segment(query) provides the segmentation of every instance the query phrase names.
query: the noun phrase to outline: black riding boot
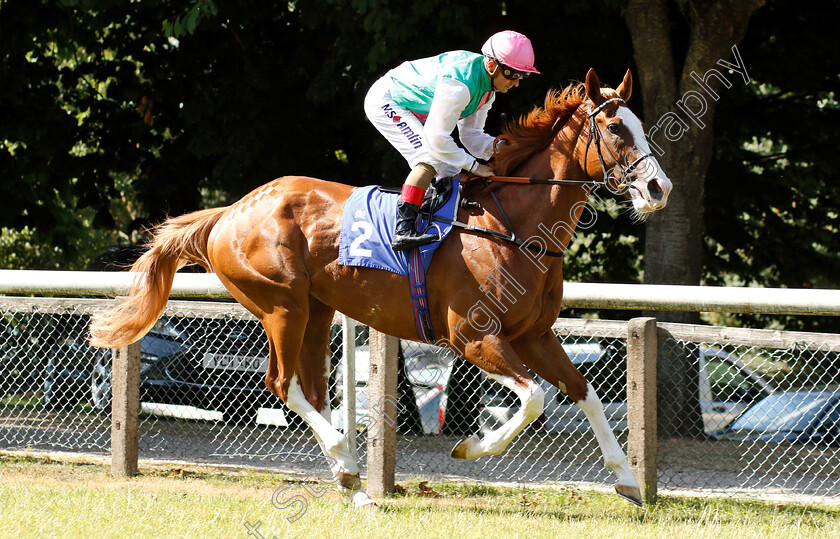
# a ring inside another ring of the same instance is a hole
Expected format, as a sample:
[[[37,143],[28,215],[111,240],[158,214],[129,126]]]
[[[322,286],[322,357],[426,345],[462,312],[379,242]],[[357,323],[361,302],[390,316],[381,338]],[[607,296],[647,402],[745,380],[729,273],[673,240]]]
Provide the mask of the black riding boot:
[[[416,219],[419,211],[419,206],[405,201],[398,201],[397,206],[397,219],[395,229],[395,234],[392,243],[392,247],[393,251],[408,250],[436,241],[440,238],[435,234],[420,233],[415,230]]]

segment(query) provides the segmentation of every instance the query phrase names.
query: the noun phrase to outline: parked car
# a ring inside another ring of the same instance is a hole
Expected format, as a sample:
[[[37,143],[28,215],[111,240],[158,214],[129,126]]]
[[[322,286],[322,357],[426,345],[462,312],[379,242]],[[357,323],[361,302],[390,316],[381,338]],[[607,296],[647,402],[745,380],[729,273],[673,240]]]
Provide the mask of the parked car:
[[[729,426],[711,434],[715,439],[726,440],[830,444],[835,446],[840,445],[840,391],[797,391],[772,394],[764,398],[750,407]]]
[[[267,364],[267,343],[261,326],[257,322],[230,319],[172,318],[162,317],[140,343],[141,354],[140,395],[141,402],[192,406],[203,409],[221,411],[227,421],[254,421],[258,408],[282,408],[282,403],[265,388],[263,379]],[[47,409],[53,410],[70,408],[87,401],[95,410],[108,411],[111,404],[111,351],[91,347],[85,342],[83,330],[66,333],[51,349],[46,364],[42,404]],[[73,322],[73,327],[84,328],[87,316],[63,316],[66,323]]]
[[[5,395],[7,403],[26,401],[33,392],[37,390],[40,380],[38,373],[41,366],[36,345],[38,341],[38,332],[33,330],[36,326],[30,322],[32,317],[25,315],[16,314],[0,317],[0,399]]]
[[[699,401],[706,434],[718,430],[733,420],[753,403],[774,391],[771,385],[736,357],[719,349],[701,346],[699,372]],[[626,380],[626,359],[621,351],[603,346],[597,342],[564,343],[564,348],[572,362],[594,386],[602,402],[607,419],[614,430],[625,430],[627,425]],[[538,380],[546,394],[544,415],[539,422],[540,427],[557,432],[587,432],[589,427],[585,414],[556,388],[543,380]],[[492,383],[487,385],[479,418],[479,430],[487,432],[499,426],[512,416],[519,407],[518,399],[511,391]]]
[[[438,434],[441,430],[445,403],[444,391],[451,367],[451,359],[439,353],[440,349],[430,345],[402,340],[399,345],[405,370],[400,375],[405,377],[402,389],[410,390],[413,401],[400,401],[399,413],[401,417],[411,412],[408,408],[415,404],[422,432],[428,434]],[[365,344],[357,347],[355,351],[355,377],[356,409],[355,413],[357,430],[361,430],[370,424],[370,406],[368,395],[370,356],[369,346]],[[332,412],[332,423],[335,428],[343,430],[343,406],[337,398],[337,403]],[[341,369],[338,369],[336,379],[337,394],[340,396],[342,381]]]
[[[220,318],[162,317],[141,342],[140,402],[168,405],[192,406],[206,410],[220,411],[226,421],[253,422],[259,408],[274,408],[288,411],[282,403],[264,387],[264,379],[267,363],[268,348],[263,329],[257,321]],[[49,410],[60,410],[74,407],[80,403],[89,403],[97,411],[108,411],[111,404],[111,351],[90,347],[86,341],[88,317],[81,315],[58,315],[53,318],[52,338],[46,358],[42,388],[42,405]],[[87,268],[91,271],[125,271],[146,249],[143,245],[114,246],[100,254]],[[280,424],[286,424],[294,414],[281,413]],[[201,271],[197,266],[186,270]]]
[[[704,425],[704,429],[707,434],[725,427],[754,403],[774,392],[772,385],[737,357],[717,348],[700,346],[699,393],[700,404]]]

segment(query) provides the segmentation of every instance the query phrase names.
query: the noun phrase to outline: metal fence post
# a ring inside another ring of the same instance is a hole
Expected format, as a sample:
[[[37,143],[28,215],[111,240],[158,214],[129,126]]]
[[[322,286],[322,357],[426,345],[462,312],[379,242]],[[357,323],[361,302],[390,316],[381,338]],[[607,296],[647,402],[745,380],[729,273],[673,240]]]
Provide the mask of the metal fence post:
[[[643,499],[646,503],[655,503],[657,495],[657,328],[655,318],[634,318],[628,322],[627,355],[628,457],[631,469],[640,485]]]
[[[136,475],[138,468],[138,418],[140,405],[139,396],[140,348],[139,341],[128,346],[113,350],[112,363],[112,408],[111,451],[112,457],[111,474],[119,476],[129,476]]]
[[[343,417],[344,433],[347,437],[348,443],[354,455],[356,454],[357,443],[356,430],[356,400],[355,355],[356,323],[346,315],[342,315],[342,352],[343,356],[342,367],[342,373]]]
[[[398,400],[397,394],[398,355],[399,339],[371,329],[369,334],[370,354],[369,397],[369,407],[367,443],[367,482],[368,495],[377,496],[394,492],[396,439],[397,411]]]

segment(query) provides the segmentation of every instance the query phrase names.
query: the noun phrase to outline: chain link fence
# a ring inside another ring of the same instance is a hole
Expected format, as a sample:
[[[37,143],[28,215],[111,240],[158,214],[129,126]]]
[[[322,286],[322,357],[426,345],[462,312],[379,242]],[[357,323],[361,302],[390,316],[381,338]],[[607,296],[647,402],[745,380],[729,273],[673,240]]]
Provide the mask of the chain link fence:
[[[718,337],[718,342],[703,341],[677,325],[661,324],[676,331],[659,328],[659,370],[665,370],[665,376],[660,375],[658,400],[659,462],[659,486],[664,489],[722,491],[732,495],[742,494],[769,497],[792,497],[819,501],[840,502],[840,349],[836,335],[755,330],[741,330],[742,338]],[[762,345],[763,340],[771,340],[772,347]]]
[[[810,334],[772,340],[758,329],[733,339],[732,332],[697,331],[699,327],[661,324],[659,334],[659,490],[763,497],[782,496],[798,500],[840,503],[840,353],[837,336]],[[261,327],[238,303],[173,301],[153,330],[141,342],[139,458],[262,466],[309,475],[324,474],[327,464],[311,431],[263,386],[268,346]],[[459,439],[477,432],[486,433],[509,419],[519,406],[515,396],[468,363],[432,346],[401,340],[399,358],[396,476],[519,483],[612,486],[613,478],[603,465],[600,451],[583,413],[555,388],[541,381],[546,393],[544,414],[521,433],[502,454],[468,461],[450,459],[449,452]],[[104,304],[102,300],[6,298],[0,299],[0,450],[29,449],[107,454],[110,450],[110,353],[84,344],[90,312]],[[625,448],[627,439],[626,322],[560,320],[554,327],[570,358],[599,392],[610,425]],[[367,327],[355,326],[355,416],[358,450],[364,470],[368,408],[367,391],[369,355]],[[344,429],[341,325],[337,322],[331,330],[329,398],[334,426]]]

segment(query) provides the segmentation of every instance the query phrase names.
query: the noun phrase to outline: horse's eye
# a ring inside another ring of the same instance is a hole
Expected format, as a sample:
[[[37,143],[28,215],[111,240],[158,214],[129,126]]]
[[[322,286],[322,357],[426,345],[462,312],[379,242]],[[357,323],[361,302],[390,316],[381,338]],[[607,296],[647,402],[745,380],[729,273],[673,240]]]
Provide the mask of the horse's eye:
[[[619,127],[618,123],[611,123],[607,125],[608,130],[612,133],[614,134],[618,133],[619,129]]]

